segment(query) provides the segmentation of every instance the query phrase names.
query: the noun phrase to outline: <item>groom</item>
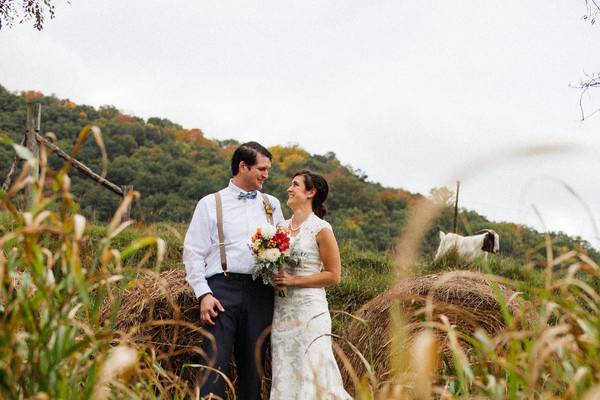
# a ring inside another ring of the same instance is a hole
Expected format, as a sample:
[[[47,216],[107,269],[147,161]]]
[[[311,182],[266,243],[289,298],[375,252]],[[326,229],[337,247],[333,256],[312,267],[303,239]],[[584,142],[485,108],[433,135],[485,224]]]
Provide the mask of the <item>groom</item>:
[[[240,399],[260,399],[260,382],[255,359],[255,349],[257,338],[272,323],[273,307],[273,288],[263,284],[261,279],[252,280],[251,273],[253,259],[249,246],[250,238],[258,227],[271,223],[275,225],[281,224],[284,220],[279,201],[275,197],[258,192],[268,177],[272,159],[271,153],[256,141],[241,144],[234,152],[231,162],[232,178],[226,188],[202,198],[196,207],[184,241],[183,259],[187,281],[193,289],[200,303],[200,322],[215,338],[217,350],[215,368],[228,375],[231,356],[235,355],[238,377],[238,390]],[[221,376],[212,372],[201,389],[202,397],[211,393],[225,398],[225,383]],[[213,356],[210,342],[205,339],[203,347],[209,359]]]

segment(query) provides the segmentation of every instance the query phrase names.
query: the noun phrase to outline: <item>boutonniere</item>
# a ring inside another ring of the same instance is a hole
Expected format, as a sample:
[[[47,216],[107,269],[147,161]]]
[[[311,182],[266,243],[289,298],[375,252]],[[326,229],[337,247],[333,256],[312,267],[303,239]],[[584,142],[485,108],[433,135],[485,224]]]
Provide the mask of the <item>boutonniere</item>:
[[[270,203],[265,201],[264,203],[263,201],[263,205],[266,215],[269,216],[273,215],[273,209]]]

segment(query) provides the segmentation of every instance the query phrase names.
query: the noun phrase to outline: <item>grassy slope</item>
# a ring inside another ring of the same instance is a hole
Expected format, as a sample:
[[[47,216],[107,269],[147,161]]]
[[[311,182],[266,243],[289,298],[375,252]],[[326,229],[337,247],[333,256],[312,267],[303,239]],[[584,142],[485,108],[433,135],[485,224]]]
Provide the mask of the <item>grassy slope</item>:
[[[350,242],[340,243],[342,263],[342,279],[339,285],[327,289],[331,310],[342,310],[350,313],[354,312],[371,299],[384,291],[390,284],[393,261],[389,254],[359,249]],[[451,253],[440,260],[434,261],[428,257],[422,257],[415,266],[414,274],[418,276],[452,270],[477,270],[524,281],[533,286],[543,286],[542,273],[539,267],[527,267],[511,257],[499,256],[490,256],[487,260],[483,259],[468,262]],[[181,257],[185,232],[187,228],[187,224],[170,224],[161,223],[148,226],[133,225],[123,231],[113,239],[112,246],[120,251],[135,240],[147,235],[157,235],[166,241],[166,254],[159,270],[168,270],[176,268],[183,268]],[[97,248],[98,241],[106,235],[107,228],[102,225],[89,224],[87,228],[82,247],[82,259],[91,262],[93,256],[92,251]],[[0,212],[0,234],[11,228],[5,215]],[[141,250],[138,255],[131,258],[127,263],[134,264],[140,261],[143,254]],[[344,317],[334,315],[334,318],[344,319]],[[148,266],[154,265],[151,259]],[[597,286],[596,282],[592,282],[592,286]]]
[[[340,284],[334,287],[328,288],[328,298],[332,310],[339,310],[353,313],[374,297],[386,290],[390,283],[393,261],[389,254],[362,250],[348,242],[340,244],[342,263],[342,279]],[[520,263],[509,257],[491,256],[487,260],[479,259],[469,263],[453,254],[449,256],[435,262],[428,258],[421,259],[415,267],[415,275],[423,275],[456,269],[477,270],[526,281],[535,286],[542,285],[541,273],[536,269],[526,270]],[[113,239],[112,246],[120,251],[133,241],[147,235],[155,234],[165,240],[167,247],[165,258],[159,269],[164,270],[183,267],[181,256],[184,235],[187,228],[186,224],[157,224],[149,226],[134,225],[126,229]],[[83,245],[83,258],[88,260],[92,258],[91,250],[96,248],[96,242],[106,235],[106,228],[99,225],[90,225],[87,229],[86,239]],[[348,318],[334,311],[334,324],[339,327],[344,325]],[[132,264],[139,262],[142,255],[141,251],[139,255],[132,257],[128,263]],[[151,259],[149,265],[153,265]]]
[[[479,393],[491,398],[525,398],[527,393],[563,394],[568,388],[574,393],[581,393],[597,384],[597,373],[600,369],[597,351],[600,340],[595,327],[599,326],[597,316],[590,308],[597,310],[597,294],[587,296],[582,290],[585,286],[564,282],[545,291],[537,290],[538,298],[542,302],[532,328],[524,333],[520,328],[520,321],[508,330],[511,338],[508,344],[501,340],[496,346],[487,338],[469,338],[476,345],[467,358],[459,347],[453,347],[452,362],[446,364],[442,385],[457,398],[465,398]],[[353,312],[370,299],[386,289],[391,281],[392,261],[388,255],[359,250],[348,243],[342,243],[343,277],[341,284],[328,290],[331,309]],[[444,259],[434,262],[425,258],[420,260],[415,267],[415,273],[419,275],[452,269],[478,269],[522,280],[529,286],[543,287],[541,273],[539,267],[526,268],[511,258],[494,256],[468,264],[451,254]],[[181,261],[182,233],[187,228],[183,225],[170,226],[162,224],[146,227],[140,225],[127,228],[112,240],[111,247],[123,251],[132,241],[155,233],[167,243],[165,261],[158,269],[182,268]],[[83,269],[90,265],[99,242],[107,233],[107,227],[89,225],[81,245]],[[136,386],[136,392],[152,393],[156,380],[156,371],[148,368],[138,382],[145,387]],[[538,347],[556,343],[567,343],[564,347],[553,349],[552,358],[545,359],[542,369],[533,368],[538,364]],[[333,325],[334,333],[342,334],[350,318],[334,312]],[[38,335],[32,348],[38,353],[55,355],[55,351],[46,351],[46,336]],[[17,298],[32,310],[34,300],[44,300],[47,296],[37,296],[30,300],[25,294]],[[12,223],[0,213],[0,233],[6,233]],[[143,249],[126,260],[129,265],[135,265],[143,259]],[[586,335],[576,337],[567,333],[577,327],[586,327]],[[105,351],[109,342],[105,340],[101,346],[92,347],[90,351]],[[575,371],[580,371],[578,386],[573,386]],[[65,378],[62,387],[72,387],[71,380]],[[67,284],[76,276],[71,274],[60,285]],[[525,296],[537,292],[523,287]],[[26,379],[21,379],[19,388],[29,384]],[[54,374],[42,371],[40,379]],[[64,330],[71,326],[69,320],[62,324]],[[565,272],[561,268],[556,268],[555,276]],[[153,265],[152,257],[145,262],[148,267]],[[72,377],[69,370],[60,377]],[[36,278],[43,281],[43,271]],[[52,335],[53,325],[46,329]],[[596,281],[600,273],[594,269]],[[71,292],[78,293],[75,287],[70,287]],[[90,360],[85,356],[74,359]],[[544,310],[553,310],[549,316]]]

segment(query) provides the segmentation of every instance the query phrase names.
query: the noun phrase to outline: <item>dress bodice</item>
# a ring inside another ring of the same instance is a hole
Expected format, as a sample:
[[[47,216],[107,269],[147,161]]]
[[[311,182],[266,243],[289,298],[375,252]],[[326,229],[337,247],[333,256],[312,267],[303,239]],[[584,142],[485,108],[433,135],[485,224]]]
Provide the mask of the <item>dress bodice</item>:
[[[289,272],[295,275],[307,275],[317,273],[321,271],[323,266],[316,237],[322,229],[332,229],[329,223],[321,219],[312,213],[301,226],[297,235],[292,237],[291,244],[292,252],[301,256],[301,265],[290,268]],[[291,219],[285,221],[284,226],[289,228],[291,223]]]

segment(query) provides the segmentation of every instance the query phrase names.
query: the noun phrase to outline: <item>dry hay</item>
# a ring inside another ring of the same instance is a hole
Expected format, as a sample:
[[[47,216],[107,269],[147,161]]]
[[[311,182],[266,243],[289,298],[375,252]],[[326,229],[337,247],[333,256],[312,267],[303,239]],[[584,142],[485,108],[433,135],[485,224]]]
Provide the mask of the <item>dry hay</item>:
[[[377,381],[381,383],[390,379],[390,315],[391,307],[397,300],[405,322],[408,343],[423,329],[424,311],[428,295],[432,295],[433,313],[433,321],[441,322],[439,316],[445,315],[449,321],[460,332],[471,336],[479,328],[484,329],[489,335],[494,336],[504,329],[505,325],[501,310],[490,282],[483,274],[468,272],[460,277],[460,271],[455,271],[456,276],[447,275],[448,280],[437,274],[403,280],[387,291],[372,300],[359,309],[355,316],[367,320],[367,324],[355,320],[350,325],[345,336],[365,357],[373,369]],[[517,293],[506,287],[497,285],[512,315],[523,309],[525,302]],[[358,355],[346,346],[345,352],[359,377],[364,374],[366,370]],[[446,334],[436,329],[436,334],[444,352],[448,351]],[[344,370],[344,379],[346,387],[351,387],[352,383],[348,374]]]
[[[196,324],[199,316],[197,300],[192,289],[185,280],[185,272],[181,269],[173,269],[158,274],[150,272],[143,273],[122,295],[122,301],[116,321],[116,329],[126,331],[148,321],[161,320],[182,319]],[[102,311],[102,320],[108,319],[111,307],[105,306]],[[153,330],[154,328],[141,328],[141,331]],[[165,343],[169,343],[172,339],[167,337]]]
[[[123,333],[130,340],[146,348],[153,348],[161,358],[161,364],[164,369],[184,379],[191,388],[198,382],[202,382],[205,371],[199,368],[187,368],[182,371],[184,364],[208,364],[206,358],[202,356],[199,350],[205,336],[199,329],[199,304],[192,289],[185,279],[186,275],[184,269],[172,269],[157,274],[150,272],[143,273],[128,290],[121,294],[122,301],[115,322],[115,329]],[[102,322],[111,317],[112,307],[106,303],[101,312]],[[263,383],[263,393],[270,391],[270,382],[266,379]],[[232,361],[232,383],[236,380],[235,365]],[[266,362],[266,374],[270,373],[270,363]],[[183,324],[172,323],[169,321],[179,321]]]
[[[161,359],[161,366],[179,376],[184,363],[206,363],[198,351],[204,335],[199,331],[199,311],[198,302],[193,291],[185,279],[185,271],[181,269],[173,269],[158,274],[150,272],[144,272],[127,290],[120,294],[121,302],[115,322],[115,329],[121,332],[131,341],[147,348],[154,348]],[[198,369],[190,368],[183,372],[186,379],[191,385],[202,375]],[[100,316],[103,321],[111,317],[112,307],[109,303],[104,305]],[[181,321],[184,323],[172,323],[168,321]]]
[[[192,290],[185,280],[185,273],[181,268],[156,274],[144,273],[132,287],[122,294],[122,304],[116,317],[115,328],[125,334],[130,334],[134,342],[155,348],[158,354],[168,355],[161,363],[165,369],[179,376],[184,363],[206,363],[196,352],[202,341],[202,335],[195,329],[179,325],[155,325],[151,322],[174,320],[185,321],[197,327],[199,316],[198,303]],[[389,379],[389,347],[390,343],[389,320],[390,306],[399,299],[404,316],[408,319],[407,330],[409,338],[422,329],[423,311],[430,289],[438,283],[442,274],[406,279],[366,304],[355,315],[370,322],[366,325],[356,321],[352,322],[344,336],[351,343],[364,355],[374,369],[377,380],[383,382]],[[455,276],[437,287],[433,295],[433,319],[439,321],[438,315],[446,315],[461,333],[472,334],[480,327],[493,336],[503,329],[504,321],[490,283],[483,275],[469,272],[469,276]],[[500,290],[511,312],[516,312],[525,302],[511,290],[499,284]],[[358,376],[364,375],[365,369],[358,356],[351,350],[343,348]],[[199,369],[188,369],[183,378],[192,386],[202,375]],[[110,318],[111,306],[105,306],[102,311],[102,320]],[[342,367],[346,389],[353,386],[348,375]],[[445,336],[438,332],[443,347]]]

